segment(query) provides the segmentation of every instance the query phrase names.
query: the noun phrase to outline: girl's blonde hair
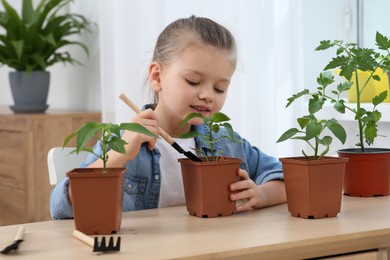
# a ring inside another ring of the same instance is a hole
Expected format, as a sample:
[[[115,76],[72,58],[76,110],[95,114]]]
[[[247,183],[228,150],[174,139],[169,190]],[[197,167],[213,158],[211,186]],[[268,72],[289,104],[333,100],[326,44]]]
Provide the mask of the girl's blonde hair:
[[[182,50],[186,47],[194,43],[198,43],[210,46],[220,50],[226,51],[232,61],[234,68],[236,64],[236,44],[233,35],[223,26],[207,18],[199,17],[193,15],[187,18],[178,19],[167,26],[160,34],[157,40],[153,55],[153,62],[157,62],[163,65],[169,65],[176,58],[180,55]],[[158,100],[158,95],[154,93],[154,104],[157,104]]]

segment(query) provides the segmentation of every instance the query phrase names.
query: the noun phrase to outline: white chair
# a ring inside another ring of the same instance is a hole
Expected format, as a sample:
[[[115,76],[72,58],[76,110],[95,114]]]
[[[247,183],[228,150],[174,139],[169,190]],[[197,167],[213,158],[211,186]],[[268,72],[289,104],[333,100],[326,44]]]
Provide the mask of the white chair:
[[[72,169],[80,166],[80,163],[85,162],[89,152],[80,152],[79,154],[73,153],[75,154],[68,154],[76,148],[72,147],[54,147],[49,150],[47,158],[50,185],[55,185],[65,177],[67,172]]]

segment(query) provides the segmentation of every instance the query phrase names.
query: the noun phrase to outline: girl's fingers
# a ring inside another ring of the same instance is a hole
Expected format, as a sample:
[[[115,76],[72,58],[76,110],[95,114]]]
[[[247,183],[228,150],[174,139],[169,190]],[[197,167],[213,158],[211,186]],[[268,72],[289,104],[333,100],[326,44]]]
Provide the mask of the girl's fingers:
[[[155,113],[152,109],[148,109],[144,111],[143,111],[137,115],[133,118],[132,118],[131,122],[137,123],[142,125],[150,131],[156,135],[159,135],[159,124]]]
[[[250,179],[248,174],[245,170],[239,169],[238,171],[238,175],[241,179],[248,180]]]
[[[240,192],[234,193],[230,195],[230,198],[235,201],[238,200],[243,200],[251,198],[255,195],[253,189],[246,189],[248,190],[244,190]]]
[[[154,111],[150,109],[146,109],[148,110],[143,111],[135,116],[133,119],[134,120],[139,119],[143,119],[155,121],[156,124],[158,124],[157,117]]]
[[[247,201],[239,205],[237,205],[237,211],[240,211],[249,210],[253,209],[254,203],[253,204],[251,200],[247,200]]]
[[[231,191],[235,191],[247,189],[251,187],[251,181],[248,174],[245,170],[239,169],[237,173],[238,175],[240,180],[238,182],[230,184],[230,189]]]

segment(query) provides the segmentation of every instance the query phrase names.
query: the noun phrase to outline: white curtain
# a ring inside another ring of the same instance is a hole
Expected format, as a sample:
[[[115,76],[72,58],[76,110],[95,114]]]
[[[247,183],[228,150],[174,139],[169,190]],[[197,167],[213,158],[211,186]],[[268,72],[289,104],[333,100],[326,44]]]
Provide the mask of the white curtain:
[[[197,16],[206,16],[224,25],[235,35],[238,45],[238,66],[229,90],[228,98],[223,109],[232,119],[233,127],[243,136],[266,153],[276,156],[286,156],[295,153],[291,142],[276,144],[277,137],[293,124],[293,110],[285,109],[286,99],[293,93],[300,89],[303,83],[302,32],[302,0],[212,0],[101,0],[99,3],[100,63],[102,108],[103,120],[107,122],[126,122],[135,114],[117,98],[122,91],[140,107],[150,100],[149,89],[145,84],[147,67],[151,59],[156,38],[166,25],[178,18],[187,17],[193,14]]]

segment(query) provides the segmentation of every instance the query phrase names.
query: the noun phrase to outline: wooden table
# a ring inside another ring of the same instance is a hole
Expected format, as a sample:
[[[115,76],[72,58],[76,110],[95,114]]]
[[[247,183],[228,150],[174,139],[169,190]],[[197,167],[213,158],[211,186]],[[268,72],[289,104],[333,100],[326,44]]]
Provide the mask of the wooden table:
[[[176,207],[130,212],[124,213],[121,232],[122,242],[120,252],[100,255],[98,259],[162,259],[185,258],[201,259],[218,258],[263,259],[297,259],[356,252],[353,259],[388,259],[390,244],[390,197],[362,198],[343,196],[342,210],[338,217],[312,220],[293,217],[288,213],[286,204],[259,210],[233,214],[232,216],[206,219],[190,216],[184,207]],[[96,253],[92,253],[92,249],[72,236],[74,225],[73,219],[60,221],[49,221],[25,224],[26,231],[25,241],[21,243],[15,259],[97,259]],[[18,225],[0,227],[0,245],[1,249],[12,241],[18,229]],[[342,256],[341,259],[352,259],[351,256]]]

